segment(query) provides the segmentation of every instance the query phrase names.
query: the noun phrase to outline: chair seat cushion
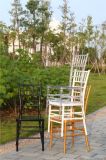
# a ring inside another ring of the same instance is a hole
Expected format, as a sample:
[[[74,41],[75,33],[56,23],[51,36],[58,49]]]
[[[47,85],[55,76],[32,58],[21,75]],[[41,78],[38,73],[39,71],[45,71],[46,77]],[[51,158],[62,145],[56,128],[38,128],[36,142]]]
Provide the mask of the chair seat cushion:
[[[70,106],[68,107],[73,106],[80,106],[84,105],[80,102],[74,101],[76,102],[72,102],[68,100],[64,100],[58,99],[60,100],[49,100],[49,105],[57,106],[61,106],[59,107],[64,106]]]

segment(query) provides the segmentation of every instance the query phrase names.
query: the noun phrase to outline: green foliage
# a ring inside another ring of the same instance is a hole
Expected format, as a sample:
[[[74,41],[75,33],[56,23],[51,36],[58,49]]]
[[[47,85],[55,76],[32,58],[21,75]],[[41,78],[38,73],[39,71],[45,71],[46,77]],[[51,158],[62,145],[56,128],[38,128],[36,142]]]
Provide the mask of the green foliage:
[[[25,23],[26,21],[27,23],[27,32],[30,36],[32,40],[32,46],[31,46],[34,50],[35,52],[36,50],[36,46],[35,46],[38,39],[39,39],[40,49],[41,55],[42,53],[42,48],[44,41],[47,30],[48,31],[50,20],[51,12],[49,10],[49,2],[45,1],[35,0],[37,1],[33,0],[31,0],[27,2],[26,7],[27,11],[26,11],[28,14],[29,15],[24,18]],[[28,17],[30,18],[27,18]]]
[[[31,82],[36,84],[40,82],[42,83],[43,89],[43,95],[46,96],[46,86],[49,84],[57,85],[66,83],[67,80],[69,75],[69,70],[67,67],[57,68],[59,67],[49,68],[43,68],[41,61],[41,55],[38,53],[37,53],[30,55],[25,51],[20,49],[19,51],[18,49],[18,58],[14,59],[12,59],[8,56],[3,54],[0,55],[0,79],[1,77],[0,86],[0,104],[3,108],[3,106],[10,107],[8,106],[15,107],[15,102],[17,98],[17,85],[20,83],[27,82]],[[62,76],[59,76],[60,75]]]
[[[34,1],[36,0],[31,0],[27,2],[26,7],[30,12],[32,15],[33,13],[33,17],[34,16],[37,9],[38,9],[39,1],[38,0]]]
[[[68,85],[69,83],[69,70],[70,70],[69,66],[58,67],[54,67],[44,68],[41,64],[41,57],[39,53],[34,54],[30,55],[26,51],[22,50],[18,50],[19,55],[18,58],[14,59],[15,60],[12,59],[8,56],[2,53],[1,55],[0,53],[0,79],[1,77],[0,84],[0,105],[3,106],[10,107],[8,106],[15,107],[15,101],[17,98],[17,84],[25,82],[31,82],[36,84],[40,82],[42,83],[43,91],[43,96],[46,97],[47,87],[47,85]],[[101,75],[100,77],[97,75],[93,75],[91,74],[90,78],[91,80],[90,81],[91,85],[95,86],[95,89],[102,86],[104,83],[106,77],[105,75]],[[103,103],[100,99],[101,106],[105,104],[105,100],[103,100]],[[101,91],[97,91],[102,93],[102,91],[100,88]],[[92,98],[95,94],[91,96]],[[102,81],[103,78],[103,83]],[[98,107],[100,106],[99,104]],[[96,78],[97,76],[97,80]]]

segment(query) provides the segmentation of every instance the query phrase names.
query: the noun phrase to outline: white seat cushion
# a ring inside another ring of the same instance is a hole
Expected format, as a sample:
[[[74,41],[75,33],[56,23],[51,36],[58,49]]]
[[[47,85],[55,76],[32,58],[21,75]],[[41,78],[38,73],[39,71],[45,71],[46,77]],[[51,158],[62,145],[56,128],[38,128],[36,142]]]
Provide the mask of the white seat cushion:
[[[84,105],[80,102],[72,102],[68,100],[63,100],[59,99],[59,100],[54,101],[56,100],[49,100],[49,105],[57,106],[61,106],[59,107],[64,106],[80,106]]]

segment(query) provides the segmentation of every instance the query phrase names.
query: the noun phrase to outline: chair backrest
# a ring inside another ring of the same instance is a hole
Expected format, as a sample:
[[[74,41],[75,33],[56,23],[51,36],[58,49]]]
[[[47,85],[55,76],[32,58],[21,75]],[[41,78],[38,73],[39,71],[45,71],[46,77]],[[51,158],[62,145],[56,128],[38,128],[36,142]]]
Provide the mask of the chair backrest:
[[[88,100],[91,88],[91,85],[88,85],[86,88],[85,93],[85,95],[84,100],[85,98],[84,103],[84,108],[85,114],[86,114],[88,106]]]
[[[82,92],[79,93],[83,94],[80,96],[84,99],[82,99],[84,103],[84,100],[85,92],[86,88],[88,79],[90,71],[91,70],[86,71],[82,70],[83,71],[78,70],[74,70],[73,80],[72,85],[74,87],[81,87],[82,88]],[[72,96],[80,94],[75,90],[75,92],[73,89],[72,92]]]
[[[25,113],[36,112],[34,113],[38,116],[40,116],[40,112],[41,94],[42,93],[41,90],[41,85],[39,84],[40,85],[28,84],[20,84],[18,85],[19,101],[19,117],[22,117]]]
[[[88,57],[88,54],[84,54],[86,55],[73,55],[71,66],[70,73],[69,85],[71,86],[72,84],[73,77],[74,71],[75,69],[80,70],[85,70],[86,65]]]

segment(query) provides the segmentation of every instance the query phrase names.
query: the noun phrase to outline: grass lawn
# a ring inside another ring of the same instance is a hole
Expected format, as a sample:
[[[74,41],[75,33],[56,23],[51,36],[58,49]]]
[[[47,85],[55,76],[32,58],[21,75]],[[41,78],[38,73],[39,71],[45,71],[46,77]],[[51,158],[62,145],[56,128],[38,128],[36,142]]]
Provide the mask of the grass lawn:
[[[8,117],[5,121],[1,121],[0,128],[0,144],[3,144],[10,141],[14,140],[16,136],[16,124],[14,119],[8,119]]]
[[[91,73],[90,75],[89,82],[88,82],[91,86],[91,90],[88,103],[88,109],[87,114],[91,113],[105,106],[106,106],[106,74],[102,75],[101,73],[100,77],[98,74],[93,74]],[[5,121],[1,122],[0,127],[0,144],[1,144],[14,140],[16,136],[16,123],[14,119],[8,119]],[[45,129],[47,129],[47,118],[46,116],[45,125]]]
[[[88,114],[93,112],[105,106],[106,106],[106,74],[101,75],[103,74],[100,75],[100,76],[97,74],[92,74],[91,72],[88,84],[92,85],[91,86],[91,90],[88,103],[88,112],[87,112]]]
[[[0,144],[6,144],[4,143],[9,142],[15,140],[16,136],[16,121],[17,120],[8,118],[4,121],[1,121],[0,128]],[[32,131],[28,133],[28,132],[22,134],[20,135],[26,137],[27,136],[34,135],[35,133],[34,128],[29,131]],[[21,124],[29,126],[34,126],[35,125],[36,127],[36,122],[25,122]],[[45,118],[45,131],[47,128],[47,115]]]

